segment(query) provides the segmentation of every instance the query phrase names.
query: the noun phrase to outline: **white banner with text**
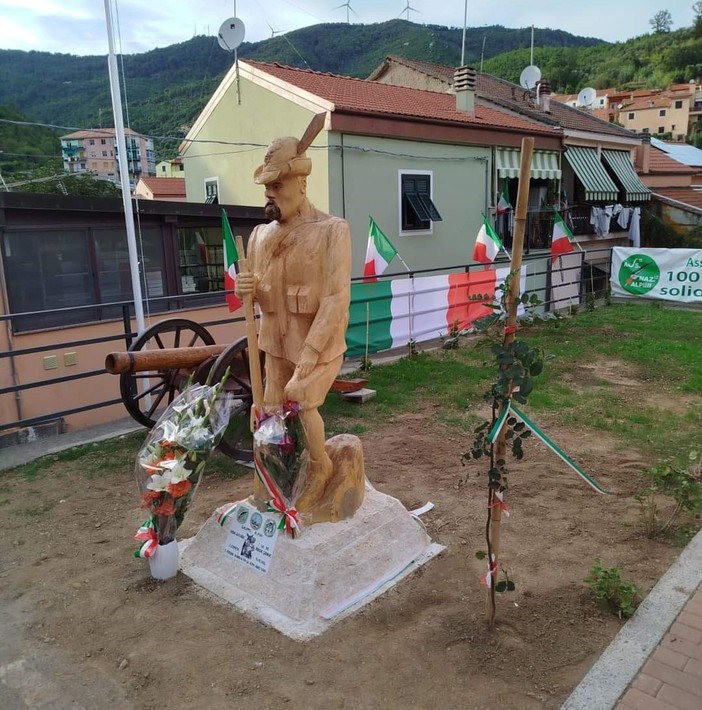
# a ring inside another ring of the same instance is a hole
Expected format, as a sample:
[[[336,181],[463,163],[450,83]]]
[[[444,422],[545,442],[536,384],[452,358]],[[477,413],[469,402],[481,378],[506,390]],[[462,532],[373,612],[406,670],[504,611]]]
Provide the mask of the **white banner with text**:
[[[611,285],[612,295],[618,297],[668,300],[685,303],[702,303],[702,250],[690,249],[638,248],[614,247],[612,256]]]

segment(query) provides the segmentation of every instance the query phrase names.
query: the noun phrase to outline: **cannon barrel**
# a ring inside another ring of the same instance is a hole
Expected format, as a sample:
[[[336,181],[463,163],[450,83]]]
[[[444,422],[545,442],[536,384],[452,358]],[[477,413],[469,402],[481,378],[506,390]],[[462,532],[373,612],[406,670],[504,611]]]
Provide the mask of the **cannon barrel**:
[[[111,374],[120,374],[143,371],[188,368],[198,366],[209,358],[218,356],[226,349],[227,345],[209,345],[204,346],[173,348],[166,348],[140,351],[118,352],[109,353],[105,359],[105,369]]]

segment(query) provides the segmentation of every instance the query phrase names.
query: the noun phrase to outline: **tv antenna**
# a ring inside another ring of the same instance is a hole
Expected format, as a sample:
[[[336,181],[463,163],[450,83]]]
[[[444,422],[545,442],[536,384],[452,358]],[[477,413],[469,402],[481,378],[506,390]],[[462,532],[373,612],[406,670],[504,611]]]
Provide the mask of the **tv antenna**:
[[[231,17],[223,22],[218,33],[218,42],[221,48],[227,51],[234,52],[235,77],[237,98],[237,103],[241,105],[238,57],[237,49],[244,40],[245,32],[245,27],[243,21],[235,17]]]
[[[403,16],[401,15],[406,12],[406,18],[408,22],[410,19],[410,12],[414,12],[422,14],[418,10],[410,6],[409,0],[407,0],[407,2],[406,7],[402,10],[398,16],[399,17]]]
[[[334,9],[346,8],[347,24],[350,24],[350,12],[351,12],[358,17],[358,15],[354,9],[351,6],[350,0],[345,3],[335,7]]]
[[[530,91],[535,88],[536,84],[541,78],[541,70],[535,65],[531,64],[524,68],[524,69],[521,73],[519,82],[522,87]]]
[[[577,106],[587,108],[591,107],[595,100],[597,95],[597,90],[591,87],[586,87],[581,90],[578,94],[577,99]]]
[[[235,51],[243,41],[245,34],[245,27],[243,22],[235,16],[224,21],[221,26],[218,33],[218,42],[221,48],[227,51]]]

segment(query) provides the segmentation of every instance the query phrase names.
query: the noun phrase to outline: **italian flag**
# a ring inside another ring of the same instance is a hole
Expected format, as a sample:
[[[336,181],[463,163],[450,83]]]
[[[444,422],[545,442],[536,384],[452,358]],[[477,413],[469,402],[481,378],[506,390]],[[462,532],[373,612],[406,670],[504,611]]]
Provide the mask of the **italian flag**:
[[[498,215],[503,214],[512,208],[512,207],[509,201],[509,194],[507,181],[505,180],[502,191],[500,195],[498,203],[496,207],[496,214]]]
[[[363,275],[365,282],[377,281],[377,276],[382,274],[397,253],[396,249],[376,224],[372,217],[369,216],[369,235]]]
[[[551,259],[552,263],[561,255],[575,251],[571,241],[574,237],[558,212],[556,212],[554,222],[551,244]]]
[[[497,286],[504,283],[510,268],[504,268],[412,278],[401,278],[384,281],[353,283],[351,287],[350,319],[346,335],[348,357],[363,356],[366,351],[366,338],[368,338],[368,352],[374,352],[407,345],[410,339],[420,342],[435,339],[447,334],[455,325],[460,329],[468,328],[477,319],[495,312],[485,304],[493,302]],[[521,292],[526,291],[526,265],[521,270]]]
[[[224,259],[224,287],[225,291],[233,291],[236,283],[236,263],[238,260],[238,255],[234,239],[227,215],[223,208],[222,215],[223,249]],[[234,292],[226,294],[226,299],[230,313],[242,307],[243,302]]]
[[[473,260],[486,264],[491,264],[494,260],[499,252],[502,248],[502,243],[500,238],[496,233],[485,217],[484,217],[482,226],[476,238],[473,254]]]

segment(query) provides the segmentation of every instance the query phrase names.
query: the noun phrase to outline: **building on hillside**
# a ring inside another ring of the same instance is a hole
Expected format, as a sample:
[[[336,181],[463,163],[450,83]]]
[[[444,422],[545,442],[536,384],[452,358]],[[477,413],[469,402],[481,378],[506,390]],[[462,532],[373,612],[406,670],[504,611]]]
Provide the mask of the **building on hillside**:
[[[677,84],[661,90],[618,91],[611,89],[597,91],[597,98],[591,109],[594,114],[638,133],[648,133],[654,135],[670,135],[674,141],[682,142],[702,129],[702,88],[696,81],[691,81],[687,84]],[[554,95],[552,99],[571,106],[577,106],[577,95]],[[606,97],[606,105],[601,105],[603,92]],[[590,110],[584,106],[582,110]]]
[[[552,100],[565,104],[573,108],[580,108],[592,111],[601,118],[604,117],[599,112],[608,110],[610,106],[610,96],[617,92],[612,88],[596,90],[595,97],[591,105],[585,106],[581,106],[579,98],[579,94],[552,94]]]
[[[560,136],[557,128],[513,111],[476,101],[473,83],[469,77],[465,89],[455,95],[381,84],[376,82],[251,61],[240,61],[238,77],[233,69],[227,74],[186,137],[180,149],[185,165],[187,200],[205,203],[211,196],[231,204],[264,202],[264,189],[252,181],[255,168],[262,163],[266,146],[275,136],[301,136],[314,114],[325,113],[325,126],[308,151],[314,166],[308,181],[308,194],[316,207],[347,219],[352,231],[353,276],[363,274],[370,215],[393,243],[411,269],[434,269],[468,264],[484,217],[494,208],[493,174],[496,157],[511,168],[524,136],[533,136],[543,175],[556,181],[560,176]],[[417,194],[428,197],[435,210],[430,212],[418,206]],[[226,143],[236,144],[234,151]]]
[[[64,170],[68,174],[93,174],[102,179],[109,180],[116,183],[120,183],[116,134],[114,127],[76,131],[60,137]],[[125,127],[125,136],[129,176],[129,184],[133,189],[141,175],[150,176],[156,175],[153,141]]]
[[[133,197],[152,200],[157,200],[183,202],[186,196],[185,183],[185,179],[181,177],[141,177],[138,182],[133,193]]]
[[[163,160],[156,165],[155,172],[155,177],[166,178],[184,178],[184,166],[182,158],[179,156],[172,160]]]
[[[683,142],[688,134],[690,102],[689,96],[685,97],[666,92],[624,101],[618,104],[616,118],[621,125],[638,133],[649,133],[653,135],[659,135],[670,134],[674,140]]]
[[[554,185],[540,181],[538,158],[532,168],[527,230],[536,234],[536,242],[544,234],[548,240],[552,229],[554,206],[564,212],[567,221],[585,249],[602,247],[601,238],[620,240],[626,234],[616,220],[611,220],[607,230],[593,228],[593,214],[617,205],[628,207],[645,204],[650,200],[650,191],[639,180],[633,167],[636,148],[641,145],[641,138],[621,127],[596,117],[592,113],[550,100],[546,81],[537,96],[524,88],[490,75],[478,74],[476,96],[479,102],[521,115],[557,130],[561,138],[559,165],[561,170]],[[453,72],[451,68],[389,56],[370,76],[370,80],[396,85],[408,86],[419,85],[446,92],[453,90]],[[515,153],[498,150],[495,157],[493,195],[499,195],[506,184],[513,205],[517,193],[518,159]],[[504,238],[508,226],[497,221]]]

